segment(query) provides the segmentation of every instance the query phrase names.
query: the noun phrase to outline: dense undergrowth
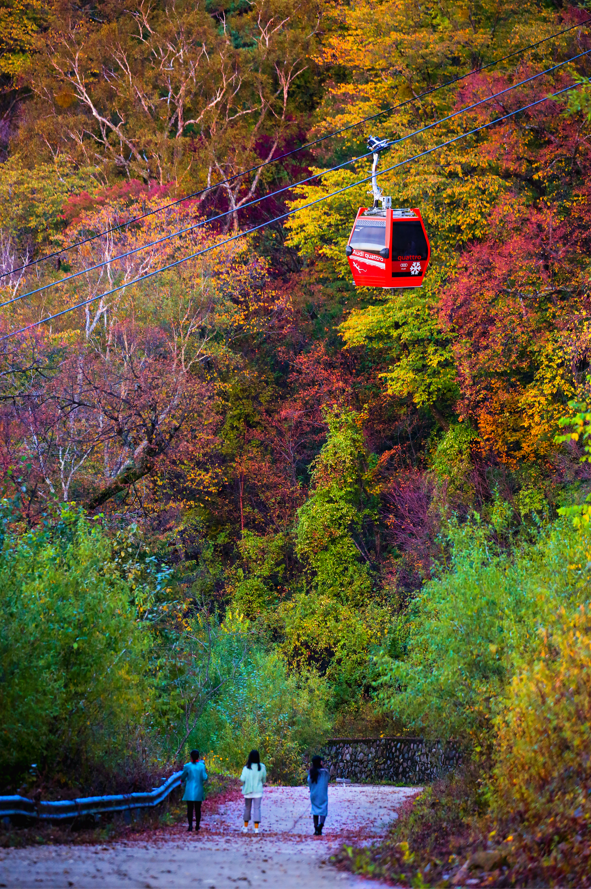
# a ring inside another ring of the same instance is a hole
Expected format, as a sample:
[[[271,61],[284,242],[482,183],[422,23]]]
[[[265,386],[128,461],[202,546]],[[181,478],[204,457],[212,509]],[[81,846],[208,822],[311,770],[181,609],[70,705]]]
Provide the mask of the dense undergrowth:
[[[462,738],[466,745],[465,761],[459,772],[436,782],[408,807],[384,843],[369,849],[345,848],[338,860],[355,871],[411,885],[582,886],[590,885],[589,737],[591,730],[590,630],[591,538],[587,525],[574,527],[570,518],[561,520],[511,557],[479,549],[477,530],[475,546],[465,549],[465,527],[450,572],[424,586],[405,637],[406,651],[384,661],[382,696],[406,724],[418,724],[426,733]]]
[[[416,889],[426,886],[448,889],[452,886],[537,887],[589,886],[589,823],[582,810],[559,804],[547,806],[542,819],[529,820],[509,807],[500,809],[491,803],[489,776],[481,763],[468,765],[454,774],[436,782],[405,807],[384,841],[369,847],[344,846],[333,859],[338,866],[365,876]],[[580,787],[587,786],[582,779]]]
[[[228,611],[222,618],[196,602],[181,606],[170,596],[174,592],[170,572],[159,572],[148,562],[134,562],[129,538],[112,540],[97,521],[91,523],[84,514],[65,510],[58,520],[19,535],[5,534],[0,601],[0,657],[6,689],[0,705],[3,730],[0,739],[5,791],[42,793],[107,793],[152,789],[155,777],[177,764],[198,741],[203,753],[213,752],[211,769],[226,773],[240,768],[245,750],[260,746],[274,781],[291,780],[302,772],[301,753],[317,744],[329,726],[327,686],[316,673],[289,675],[286,664],[257,628],[242,615]]]

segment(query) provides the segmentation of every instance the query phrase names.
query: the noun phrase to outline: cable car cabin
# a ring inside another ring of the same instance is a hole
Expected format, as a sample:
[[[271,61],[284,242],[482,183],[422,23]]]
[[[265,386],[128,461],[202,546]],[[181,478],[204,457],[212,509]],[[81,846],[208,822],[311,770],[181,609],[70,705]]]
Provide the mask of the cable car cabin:
[[[358,212],[348,244],[346,252],[356,286],[367,286],[387,288],[417,287],[422,285],[430,257],[430,245],[419,209],[373,209],[361,208]]]

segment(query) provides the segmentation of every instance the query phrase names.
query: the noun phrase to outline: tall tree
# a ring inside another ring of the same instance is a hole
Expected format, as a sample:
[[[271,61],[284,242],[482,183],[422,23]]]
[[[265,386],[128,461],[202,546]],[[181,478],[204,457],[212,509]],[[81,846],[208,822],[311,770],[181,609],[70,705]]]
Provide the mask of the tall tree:
[[[35,62],[24,75],[35,98],[25,106],[25,118],[18,139],[42,155],[59,153],[75,162],[97,166],[105,177],[122,176],[204,187],[271,157],[293,131],[298,109],[293,87],[308,68],[319,20],[319,4],[313,0],[259,0],[249,5],[238,4],[230,11],[212,9],[211,4],[184,1],[174,4],[116,3],[99,7],[80,7],[65,0],[56,6],[49,31],[40,39]],[[222,188],[228,207],[235,210],[253,196],[263,174],[259,171]]]

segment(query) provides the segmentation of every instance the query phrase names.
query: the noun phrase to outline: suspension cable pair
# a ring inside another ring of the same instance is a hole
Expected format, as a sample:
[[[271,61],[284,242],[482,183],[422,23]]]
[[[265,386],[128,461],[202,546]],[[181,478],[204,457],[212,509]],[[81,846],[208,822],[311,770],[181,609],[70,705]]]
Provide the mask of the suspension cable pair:
[[[0,337],[0,342],[29,331],[78,309],[117,293],[128,287],[145,281],[227,244],[254,233],[273,223],[289,218],[297,213],[344,193],[372,180],[372,173],[344,187],[286,212],[276,217],[193,253],[111,289],[82,301],[76,304]],[[579,81],[497,118],[456,136],[418,154],[397,163],[378,172],[378,176],[389,173],[457,142],[462,139],[480,132],[494,125],[541,104],[546,101],[553,100],[580,86],[591,83],[591,79]]]
[[[431,88],[396,105],[390,107],[295,148],[276,157],[247,169],[190,194],[137,216],[118,225],[104,230],[44,256],[0,274],[0,280],[6,277],[64,254],[71,250],[127,227],[151,216],[187,201],[192,200],[223,185],[231,183],[242,177],[285,159],[301,151],[309,149],[329,139],[356,128],[431,95],[483,71],[500,64],[585,25],[591,23],[590,17],[538,41],[521,48],[457,77]],[[214,217],[207,221],[213,221],[220,217]],[[237,209],[241,209],[252,204],[247,204]]]
[[[356,158],[351,158],[333,167],[318,172],[298,182],[290,184],[265,195],[260,196],[245,204],[239,209],[244,210],[257,204],[344,168],[373,154],[375,159],[378,155],[375,153],[402,143],[458,116],[473,110],[482,105],[495,100],[546,75],[552,74],[559,69],[585,56],[591,54],[591,50],[587,50],[487,97],[457,110],[446,116],[406,135],[396,140],[370,140],[370,151]],[[213,217],[183,228],[125,252],[27,292],[18,295],[0,304],[2,308],[21,300],[38,294],[87,274],[128,258],[144,250],[158,246],[173,239],[192,232],[204,226],[224,219],[233,214],[234,210],[228,210]],[[268,221],[269,225],[278,220],[273,219]]]

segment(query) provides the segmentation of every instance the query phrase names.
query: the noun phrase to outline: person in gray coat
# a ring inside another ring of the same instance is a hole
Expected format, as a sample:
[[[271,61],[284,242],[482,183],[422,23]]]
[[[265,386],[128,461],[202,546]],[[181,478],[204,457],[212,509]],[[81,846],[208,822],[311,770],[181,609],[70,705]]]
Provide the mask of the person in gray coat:
[[[312,765],[309,771],[308,778],[308,783],[310,791],[311,808],[314,824],[314,834],[321,837],[324,824],[327,816],[328,806],[328,787],[330,775],[328,770],[324,768],[322,759],[319,755],[312,757]]]

